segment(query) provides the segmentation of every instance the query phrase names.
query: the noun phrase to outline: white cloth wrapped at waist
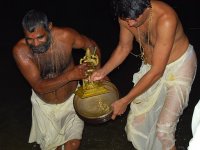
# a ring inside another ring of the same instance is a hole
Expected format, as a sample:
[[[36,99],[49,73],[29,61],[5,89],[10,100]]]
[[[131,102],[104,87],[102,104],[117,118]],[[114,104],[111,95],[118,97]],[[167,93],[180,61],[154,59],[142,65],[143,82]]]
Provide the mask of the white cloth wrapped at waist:
[[[70,140],[75,139],[81,139],[82,137],[82,133],[84,125],[83,121],[76,115],[73,105],[73,100],[74,94],[67,100],[64,102],[60,104],[50,104],[46,103],[39,98],[33,90],[32,92],[31,100],[32,104],[32,126],[30,135],[29,139],[29,143],[35,142],[39,143],[42,150],[55,150],[57,146],[59,146],[65,143]]]
[[[162,77],[150,88],[145,92],[133,100],[130,106],[130,111],[128,115],[126,127],[125,129],[127,134],[128,140],[131,141],[135,148],[139,150],[158,150],[163,149],[163,143],[158,139],[156,134],[159,132],[165,135],[166,140],[165,140],[167,144],[164,149],[167,150],[174,146],[175,142],[174,134],[178,120],[184,109],[188,105],[189,95],[191,88],[196,72],[197,65],[196,56],[192,45],[189,45],[187,51],[178,59],[172,63],[167,65],[164,73]],[[150,69],[151,65],[146,64],[142,64],[139,72],[134,74],[133,78],[133,82],[136,84]]]
[[[167,85],[178,84],[184,86],[188,86],[190,89],[191,87],[187,85],[191,85],[193,81],[193,77],[191,80],[191,77],[190,72],[185,72],[184,74],[186,75],[181,74],[181,72],[177,72],[181,66],[182,67],[183,63],[185,63],[185,59],[188,59],[188,55],[193,55],[193,48],[190,44],[188,49],[179,59],[172,63],[167,65],[164,73],[162,77],[155,83],[145,92],[133,100],[132,105],[131,103],[131,108],[134,109],[134,112],[136,116],[144,113],[149,111],[152,108],[156,101],[158,96],[163,88],[163,84]],[[140,79],[146,73],[150,70],[151,66],[151,65],[143,63],[141,67],[139,72],[134,74],[133,77],[133,83],[136,84]],[[137,104],[136,109],[135,106],[134,108],[135,104]],[[191,72],[192,74],[194,73],[192,72]]]

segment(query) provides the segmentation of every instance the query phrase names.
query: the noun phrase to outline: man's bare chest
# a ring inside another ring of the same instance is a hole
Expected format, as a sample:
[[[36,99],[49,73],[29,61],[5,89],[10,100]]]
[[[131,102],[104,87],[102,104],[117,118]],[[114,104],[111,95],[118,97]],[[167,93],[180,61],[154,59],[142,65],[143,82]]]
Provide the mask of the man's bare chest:
[[[65,50],[56,48],[54,49],[50,49],[47,53],[43,54],[37,55],[34,57],[40,71],[42,78],[51,78],[55,77],[61,73],[66,69],[68,68],[68,67],[72,62],[73,60],[70,51]]]

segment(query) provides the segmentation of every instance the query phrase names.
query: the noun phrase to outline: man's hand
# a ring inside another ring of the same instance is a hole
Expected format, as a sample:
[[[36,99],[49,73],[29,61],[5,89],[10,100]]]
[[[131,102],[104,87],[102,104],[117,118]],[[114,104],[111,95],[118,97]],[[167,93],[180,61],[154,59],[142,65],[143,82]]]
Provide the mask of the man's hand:
[[[119,99],[121,100],[118,100],[113,103],[111,104],[113,105],[111,105],[113,109],[113,113],[111,118],[114,120],[116,117],[117,116],[119,115],[120,117],[126,110],[127,106],[128,105],[124,103],[123,99]]]
[[[103,70],[101,69],[97,69],[99,70],[94,71],[90,77],[90,80],[93,81],[101,80],[106,76]]]
[[[87,78],[87,73],[86,73],[88,69],[88,67],[86,63],[85,63],[75,66],[74,67],[71,71],[70,69],[70,72],[72,80],[79,80]]]
[[[111,82],[110,78],[107,76],[106,76],[101,80],[103,81],[107,81]]]

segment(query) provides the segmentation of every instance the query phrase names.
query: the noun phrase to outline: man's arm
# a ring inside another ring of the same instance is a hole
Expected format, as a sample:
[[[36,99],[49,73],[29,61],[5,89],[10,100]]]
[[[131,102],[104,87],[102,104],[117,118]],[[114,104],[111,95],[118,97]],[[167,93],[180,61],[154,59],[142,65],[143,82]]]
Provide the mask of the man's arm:
[[[31,53],[27,46],[26,47],[25,43],[21,42],[22,43],[18,43],[13,49],[13,56],[16,62],[18,67],[25,78],[34,90],[39,93],[42,94],[48,93],[56,90],[60,87],[64,86],[64,85],[73,80],[79,80],[86,77],[85,74],[85,69],[84,65],[81,65],[63,73],[60,75],[54,78],[50,79],[43,79],[41,78],[39,69],[35,63],[35,62]]]
[[[86,37],[88,36],[83,35],[72,29],[69,29],[68,32],[69,35],[66,36],[71,36],[72,48],[77,49],[82,49],[86,50],[88,48],[90,49],[92,54],[93,54],[95,50],[97,51],[95,53],[98,55],[99,61],[98,67],[102,66],[101,65],[101,53],[100,49],[98,45],[95,41],[90,38]]]
[[[132,34],[124,25],[120,23],[120,28],[119,41],[117,46],[112,54],[110,58],[106,64],[103,69],[105,69],[107,73],[107,74],[111,72],[114,69],[120,65],[126,58],[129,54],[132,49],[133,39],[134,39]]]
[[[119,19],[120,29],[119,41],[117,46],[113,52],[110,58],[107,62],[103,67],[103,68],[99,70],[93,74],[91,79],[94,80],[99,80],[106,76],[108,74],[114,69],[122,63],[129,54],[132,49],[133,45],[134,36],[133,35],[124,24],[125,22]]]

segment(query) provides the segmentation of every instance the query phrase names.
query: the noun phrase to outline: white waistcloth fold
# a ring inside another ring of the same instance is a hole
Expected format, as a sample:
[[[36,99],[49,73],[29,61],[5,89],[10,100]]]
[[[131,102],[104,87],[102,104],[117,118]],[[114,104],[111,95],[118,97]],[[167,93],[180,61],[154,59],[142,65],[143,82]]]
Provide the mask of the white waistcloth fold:
[[[32,124],[31,131],[29,139],[29,143],[35,142],[39,143],[42,150],[55,150],[57,146],[59,146],[65,143],[70,140],[75,139],[81,139],[82,137],[82,133],[84,125],[83,121],[79,118],[75,112],[73,105],[73,102],[74,94],[67,100],[64,102],[60,104],[50,104],[46,103],[39,98],[33,90],[32,93],[31,99],[32,105]]]
[[[173,125],[173,131],[169,127],[170,134],[175,131],[177,122],[185,107],[188,105],[189,95],[191,88],[196,72],[197,65],[196,56],[192,45],[189,45],[187,51],[178,59],[172,63],[166,66],[165,72],[161,78],[150,88],[145,92],[133,100],[130,106],[130,111],[128,115],[127,122],[125,129],[127,134],[128,140],[131,141],[135,148],[139,150],[158,150],[162,149],[161,143],[156,136],[157,124],[159,120],[159,127],[165,127]],[[151,68],[151,65],[142,63],[140,71],[133,75],[133,81],[135,85]],[[173,143],[175,139],[169,139]],[[162,110],[164,106],[164,110]]]

